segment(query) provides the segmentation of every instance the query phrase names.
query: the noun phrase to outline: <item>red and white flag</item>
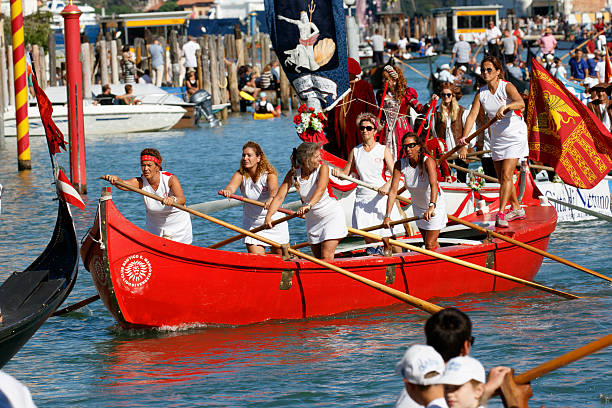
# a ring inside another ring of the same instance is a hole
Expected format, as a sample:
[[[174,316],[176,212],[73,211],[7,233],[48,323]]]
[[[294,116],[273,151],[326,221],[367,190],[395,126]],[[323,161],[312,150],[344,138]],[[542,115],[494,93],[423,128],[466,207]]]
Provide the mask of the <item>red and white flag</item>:
[[[81,197],[75,188],[74,188],[65,174],[61,169],[58,171],[57,184],[59,192],[62,199],[68,203],[78,207],[84,211],[85,205]]]

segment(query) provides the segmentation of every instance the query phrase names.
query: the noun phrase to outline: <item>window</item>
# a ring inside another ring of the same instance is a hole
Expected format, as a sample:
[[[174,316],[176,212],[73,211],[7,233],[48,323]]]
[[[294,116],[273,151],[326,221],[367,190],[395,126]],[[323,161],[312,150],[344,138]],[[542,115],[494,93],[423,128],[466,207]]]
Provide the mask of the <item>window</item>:
[[[468,16],[457,16],[457,28],[460,29],[470,28],[470,17]]]

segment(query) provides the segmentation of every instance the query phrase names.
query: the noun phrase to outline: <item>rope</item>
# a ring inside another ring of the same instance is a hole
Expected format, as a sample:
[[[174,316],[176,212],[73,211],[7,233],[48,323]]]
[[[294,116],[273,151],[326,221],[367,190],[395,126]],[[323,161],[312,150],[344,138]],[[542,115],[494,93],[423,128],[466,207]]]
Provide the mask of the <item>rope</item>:
[[[218,79],[218,82],[217,80],[219,88],[224,89],[226,89],[228,84],[228,82],[227,77],[224,77],[224,85],[221,85],[221,83]]]

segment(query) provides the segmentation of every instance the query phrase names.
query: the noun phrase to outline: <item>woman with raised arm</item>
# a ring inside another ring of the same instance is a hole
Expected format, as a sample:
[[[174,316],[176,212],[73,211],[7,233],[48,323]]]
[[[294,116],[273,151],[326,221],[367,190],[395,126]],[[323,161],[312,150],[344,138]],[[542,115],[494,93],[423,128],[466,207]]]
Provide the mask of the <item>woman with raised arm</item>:
[[[336,248],[340,240],[346,236],[348,232],[345,222],[344,213],[339,203],[329,195],[327,188],[329,180],[329,168],[327,164],[321,162],[320,146],[316,143],[304,142],[294,150],[291,156],[292,167],[286,175],[277,193],[271,203],[265,221],[271,227],[272,217],[281,205],[291,185],[295,185],[303,204],[297,211],[298,215],[305,217],[308,239],[312,252],[315,257],[329,261],[333,260]]]
[[[391,185],[388,198],[384,223],[388,227],[391,220],[390,214],[397,195],[400,178],[404,177],[405,186],[410,193],[414,215],[423,218],[416,221],[424,241],[426,249],[433,250],[439,247],[438,238],[440,230],[448,223],[444,194],[439,187],[435,160],[428,155],[425,146],[425,135],[418,136],[412,132],[404,134],[402,141],[402,147],[405,157],[395,162]]]
[[[248,203],[244,203],[242,225],[244,229],[250,230],[263,225],[266,219],[267,209],[278,190],[278,175],[276,170],[269,162],[260,145],[252,141],[248,141],[243,145],[240,167],[234,174],[229,183],[221,193],[226,197],[230,197],[239,186],[243,196],[250,199],[266,203],[264,208]],[[287,221],[257,233],[262,236],[282,244],[289,243],[289,233]],[[248,253],[265,254],[266,247],[271,245],[247,236],[244,240]],[[281,254],[281,248],[272,248],[271,253]],[[275,214],[272,220],[281,218],[281,214]]]
[[[491,156],[500,184],[499,198],[500,202],[499,211],[496,216],[496,227],[507,228],[509,221],[525,218],[525,210],[521,208],[513,181],[513,175],[519,159],[526,157],[529,153],[527,138],[527,127],[522,117],[521,111],[525,107],[523,98],[512,84],[504,80],[500,61],[496,57],[488,56],[481,63],[481,72],[486,83],[476,95],[464,126],[463,138],[458,143],[465,145],[465,140],[468,136],[482,106],[489,120],[494,118],[498,119],[489,127]],[[509,201],[513,208],[505,214],[505,208]]]
[[[114,184],[118,181],[143,190],[163,198],[163,202],[144,196],[143,197],[146,209],[146,230],[152,234],[176,241],[188,244],[192,244],[192,227],[190,217],[188,213],[172,206],[172,204],[179,204],[184,205],[186,201],[181,185],[177,177],[171,173],[162,170],[162,157],[157,149],[145,148],[140,155],[142,176],[123,180],[113,175],[106,175],[102,177],[121,190],[127,191],[128,189]]]

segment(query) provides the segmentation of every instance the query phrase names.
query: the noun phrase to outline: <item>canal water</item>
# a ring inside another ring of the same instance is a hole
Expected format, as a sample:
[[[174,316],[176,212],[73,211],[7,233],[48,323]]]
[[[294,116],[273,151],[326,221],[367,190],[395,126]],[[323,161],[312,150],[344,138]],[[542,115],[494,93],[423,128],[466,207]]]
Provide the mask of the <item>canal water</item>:
[[[393,373],[395,364],[409,344],[424,342],[423,325],[427,315],[404,305],[358,311],[303,321],[275,321],[240,327],[194,328],[187,330],[128,331],[119,329],[100,301],[72,314],[50,319],[3,369],[27,384],[38,407],[192,407],[196,406],[255,407],[331,406],[338,407],[391,406],[402,388],[402,380]],[[467,312],[473,320],[475,340],[473,355],[482,361],[487,369],[500,364],[511,366],[518,373],[612,332],[612,288],[609,283],[546,259],[536,279],[541,283],[579,295],[584,299],[568,301],[528,288],[493,294],[466,295],[448,299],[432,299],[441,306],[456,306]],[[282,175],[289,169],[289,154],[298,141],[289,116],[267,121],[252,121],[248,115],[234,116],[222,127],[132,135],[116,135],[87,138],[88,193],[86,211],[72,208],[78,235],[82,238],[92,222],[100,189],[108,184],[98,179],[101,174],[115,174],[125,178],[139,175],[139,151],[146,147],[156,147],[164,157],[164,168],[178,176],[190,204],[218,199],[217,191],[224,187],[239,164],[241,147],[247,140],[257,140]],[[16,139],[8,139],[0,153],[0,182],[4,187],[0,220],[0,280],[4,280],[11,272],[24,269],[42,252],[52,233],[57,211],[47,149],[43,138],[31,138],[32,172],[16,172]],[[612,349],[605,350],[534,381],[532,405],[612,407]],[[549,251],[608,275],[612,275],[611,226],[603,221],[590,221],[558,225],[550,240]],[[142,198],[134,193],[113,190],[113,197],[120,211],[135,224],[144,226]],[[193,220],[194,244],[207,245],[234,234],[199,218]],[[66,305],[96,294],[90,275],[80,264],[78,281]],[[235,224],[241,224],[240,207],[212,214]],[[305,236],[300,219],[290,225],[293,242],[304,240]],[[60,164],[68,167],[68,153],[60,153]],[[422,83],[414,78],[421,95],[427,95]],[[238,242],[227,249],[244,250]],[[501,406],[499,399],[489,405]]]

